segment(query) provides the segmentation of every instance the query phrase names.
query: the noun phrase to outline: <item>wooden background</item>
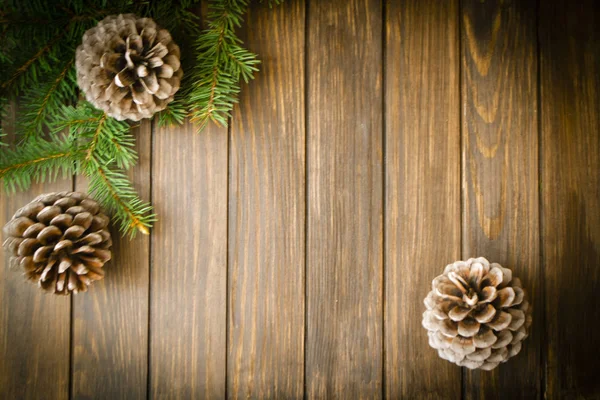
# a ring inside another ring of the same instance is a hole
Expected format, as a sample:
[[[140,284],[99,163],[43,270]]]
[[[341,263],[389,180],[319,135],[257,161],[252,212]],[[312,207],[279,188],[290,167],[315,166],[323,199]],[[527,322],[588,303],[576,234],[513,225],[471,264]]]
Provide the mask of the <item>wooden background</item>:
[[[197,135],[192,126],[165,130],[144,122],[137,135],[140,164],[131,174],[142,196],[152,201],[161,219],[150,236],[118,241],[106,278],[86,294],[65,298],[44,295],[3,264],[0,270],[0,399],[218,399],[222,398],[397,399],[600,399],[600,391],[600,39],[600,14],[596,1],[370,0],[288,0],[280,7],[253,6],[241,35],[263,61],[258,78],[244,89],[228,130],[212,127]],[[481,255],[512,268],[528,288],[534,310],[533,333],[518,356],[492,372],[470,372],[442,360],[428,346],[425,330],[421,326],[422,303],[432,280],[450,261]],[[0,195],[0,224],[39,192],[86,187],[81,180],[64,180],[12,196]]]

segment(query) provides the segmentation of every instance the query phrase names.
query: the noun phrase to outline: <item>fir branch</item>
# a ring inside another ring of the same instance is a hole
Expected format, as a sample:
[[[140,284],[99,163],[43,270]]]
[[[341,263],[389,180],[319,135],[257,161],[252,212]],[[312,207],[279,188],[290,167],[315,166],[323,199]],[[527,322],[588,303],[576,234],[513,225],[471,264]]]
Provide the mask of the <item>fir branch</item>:
[[[106,154],[110,154],[119,168],[128,169],[136,163],[138,157],[134,147],[135,145],[135,138],[131,133],[131,127],[126,123],[122,121],[118,121],[112,118],[108,118],[104,124],[100,138],[96,146],[97,153]]]
[[[6,190],[10,192],[15,192],[17,188],[21,190],[26,190],[30,187],[32,180],[44,182],[48,175],[50,180],[54,180],[61,170],[64,176],[74,173],[74,162],[78,156],[78,151],[72,148],[70,143],[66,140],[55,138],[51,141],[39,139],[33,139],[20,146],[13,150],[6,150],[0,153],[0,178],[3,182]]]
[[[43,164],[47,161],[70,156],[71,152],[69,151],[59,153],[45,156],[39,158],[27,159],[20,163],[5,166],[4,168],[0,167],[0,176],[4,178],[7,174],[19,169],[25,168],[39,164]]]
[[[69,140],[81,155],[78,172],[90,177],[89,191],[110,211],[114,212],[115,220],[120,224],[122,233],[133,235],[136,230],[146,234],[155,219],[150,205],[140,200],[123,172],[113,168],[129,168],[137,159],[137,155],[134,149],[134,138],[130,133],[131,126],[125,122],[119,121],[109,117],[103,112],[96,109],[87,102],[83,101],[77,107],[65,106],[53,126],[54,133],[69,129]]]
[[[113,217],[120,226],[120,230],[124,235],[128,234],[131,238],[138,231],[144,234],[149,234],[149,228],[156,219],[155,215],[151,213],[152,207],[147,203],[140,200],[128,179],[122,172],[112,170],[107,167],[110,163],[105,160],[94,160],[88,163],[84,169],[86,174],[90,179],[89,187],[92,194],[106,207],[109,212],[113,213]]]
[[[87,102],[81,102],[77,107],[67,106],[63,107],[56,121],[52,125],[54,133],[68,129],[72,141],[79,143],[80,147],[85,154],[85,161],[89,162],[92,158],[107,157],[115,160],[119,168],[129,169],[137,161],[137,155],[134,148],[135,138],[130,132],[131,126],[125,122],[116,120],[107,116],[104,112],[96,109]]]
[[[99,116],[94,116],[87,118],[81,119],[67,120],[61,121],[54,125],[57,129],[61,130],[66,128],[69,129],[81,129],[81,127],[86,126],[93,123],[98,123],[103,116],[97,117]]]
[[[70,59],[62,69],[56,78],[42,85],[34,87],[27,91],[21,100],[23,106],[18,118],[17,131],[27,138],[42,134],[42,128],[47,125],[50,112],[54,112],[64,104],[69,102],[75,97],[76,87],[76,83],[74,63],[74,59]]]
[[[228,56],[231,60],[232,64],[230,67],[233,73],[234,74],[239,76],[247,83],[254,78],[254,72],[258,71],[257,65],[261,63],[257,58],[256,54],[250,52],[240,46],[236,43],[231,46]]]
[[[177,98],[172,102],[170,103],[166,109],[158,113],[158,126],[161,127],[172,125],[183,125],[187,113],[185,102],[181,98]]]
[[[65,81],[65,77],[73,65],[75,59],[71,59],[65,66],[48,91],[42,100],[41,106],[37,113],[38,117],[42,114],[45,108],[49,102],[52,96],[56,91],[60,84]]]
[[[6,135],[4,132],[3,127],[3,123],[6,119],[7,112],[6,107],[7,107],[7,103],[6,99],[2,98],[0,98],[0,147],[5,146],[8,144],[4,143],[3,139]]]
[[[155,217],[149,204],[140,200],[122,169],[131,167],[137,160],[130,124],[114,120],[84,101],[75,106],[65,106],[75,100],[76,89],[73,56],[84,32],[106,15],[132,12],[141,16],[151,17],[170,30],[178,44],[184,49],[181,62],[186,73],[180,91],[168,108],[158,115],[158,124],[181,124],[187,114],[202,128],[210,121],[226,126],[240,89],[240,80],[249,81],[257,70],[258,61],[256,55],[244,48],[234,30],[241,25],[249,0],[209,0],[208,28],[201,32],[199,19],[191,10],[200,0],[111,0],[110,4],[104,0],[50,0],[18,1],[5,2],[0,8],[0,18],[12,20],[0,27],[0,118],[7,103],[21,94],[20,128],[31,136],[15,150],[0,151],[0,176],[8,190],[25,189],[35,180],[43,180],[49,175],[55,177],[59,172],[83,174],[90,178],[90,191],[114,216],[124,233],[147,232]],[[37,135],[47,128],[51,131],[50,141],[43,140]],[[40,19],[49,20],[47,24],[30,23]],[[269,5],[278,4],[283,0],[269,0]],[[62,135],[66,129],[69,133],[65,139]],[[19,20],[29,22],[20,25]]]
[[[191,121],[197,125],[200,132],[207,126],[209,121],[223,127],[227,127],[227,121],[235,103],[237,103],[237,95],[240,90],[237,79],[227,72],[220,72],[215,68],[213,75],[208,79],[203,80],[190,95],[190,103],[201,105],[199,106],[192,106],[190,113]]]
[[[240,77],[246,81],[252,78],[258,63],[255,55],[240,46],[241,42],[235,33],[235,28],[240,26],[248,5],[247,0],[214,0],[209,4],[208,27],[197,39],[195,43],[197,55],[197,65],[193,72],[193,84],[188,97],[188,102],[191,106],[190,115],[192,122],[196,123],[201,131],[210,121],[225,127],[240,90],[239,83]]]
[[[30,68],[32,64],[41,59],[41,57],[51,50],[53,46],[61,40],[65,33],[65,29],[63,29],[49,42],[30,58],[22,65],[18,67],[10,79],[2,83],[0,86],[2,89],[6,89],[10,87],[15,81],[18,78],[23,74]]]
[[[133,147],[133,138],[129,133],[129,125],[111,118],[84,102],[79,107],[64,107],[62,114],[58,115],[52,125],[53,132],[60,132],[68,127],[70,133],[66,139],[60,139],[57,134],[52,134],[49,141],[37,138],[32,138],[13,151],[0,152],[0,177],[8,191],[25,190],[30,186],[32,181],[44,181],[48,174],[53,180],[62,169],[63,175],[76,174],[83,174],[90,177],[90,192],[110,211],[114,213],[115,219],[120,225],[123,233],[133,235],[136,230],[146,233],[155,219],[150,205],[140,200],[123,172],[113,169],[112,165],[118,168],[124,165],[130,166],[137,158]]]
[[[200,109],[192,108],[192,121],[198,123],[201,131],[205,127],[209,119],[226,126],[226,118],[221,117],[215,105],[215,98],[220,95],[216,93],[219,86],[220,58],[220,53],[223,52],[223,48],[227,25],[222,24],[213,27],[213,33],[209,30],[204,36],[209,38],[216,33],[217,35],[216,43],[213,45],[207,40],[208,47],[202,43],[198,48],[199,51],[198,60],[204,59],[210,60],[206,53],[212,54],[212,67],[207,71],[203,70],[203,65],[199,64],[199,70],[197,73],[200,79],[208,75],[208,79],[204,78],[205,81],[195,85],[196,90],[192,91],[190,99],[192,104],[205,104]],[[232,108],[225,105],[222,112],[228,116]],[[230,94],[235,89],[228,89],[224,87],[221,92],[226,93],[228,90]],[[208,86],[208,92],[203,89]],[[206,86],[203,83],[209,84]],[[224,119],[225,123],[222,123]]]

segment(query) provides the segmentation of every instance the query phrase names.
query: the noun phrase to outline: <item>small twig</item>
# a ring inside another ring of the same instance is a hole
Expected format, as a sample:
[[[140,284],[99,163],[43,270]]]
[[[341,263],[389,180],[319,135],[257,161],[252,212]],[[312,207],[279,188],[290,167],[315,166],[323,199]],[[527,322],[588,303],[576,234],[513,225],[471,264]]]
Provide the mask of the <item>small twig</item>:
[[[112,138],[111,141],[115,147],[119,152],[122,150],[122,147],[119,143],[115,138]]]
[[[209,119],[213,120],[212,114],[215,109],[214,104],[214,97],[216,92],[216,88],[218,80],[219,55],[225,36],[225,26],[221,26],[218,40],[216,45],[213,69],[212,74],[212,78],[210,90],[210,94],[209,99],[206,106],[206,112],[202,117],[198,118],[191,118],[196,121],[200,119],[201,127],[203,127],[206,125],[206,121]]]
[[[91,141],[90,140],[90,145],[87,151],[86,160],[86,161],[90,161],[93,155],[93,153],[97,144],[100,133],[106,119],[106,114],[103,114],[99,121],[98,126]]]
[[[74,61],[74,59],[71,59],[57,78],[42,101],[42,102],[37,113],[36,120],[40,119],[44,110],[52,94],[56,89],[62,80],[63,80]]]
[[[218,78],[219,54],[222,50],[221,48],[224,40],[225,34],[225,27],[223,26],[220,33],[219,39],[217,43],[216,49],[215,60],[213,68],[213,75],[211,85],[211,92],[208,103],[210,112],[211,114],[214,109],[213,105],[214,101],[214,96],[216,91],[216,87],[218,82],[217,76]]]
[[[97,121],[101,119],[103,117],[93,117],[86,119],[72,120],[65,124],[70,127],[77,124],[81,124],[91,122]]]
[[[24,167],[35,164],[52,159],[61,158],[69,156],[73,154],[72,152],[64,152],[66,153],[61,153],[50,156],[40,158],[21,163],[11,165],[0,170],[0,177],[6,174],[6,172]]]

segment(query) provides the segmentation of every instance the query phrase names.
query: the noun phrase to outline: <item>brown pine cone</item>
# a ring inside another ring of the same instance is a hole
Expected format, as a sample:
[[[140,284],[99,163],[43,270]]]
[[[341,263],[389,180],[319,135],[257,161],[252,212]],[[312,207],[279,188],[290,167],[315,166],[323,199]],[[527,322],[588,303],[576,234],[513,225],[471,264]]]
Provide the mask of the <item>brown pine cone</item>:
[[[528,336],[532,320],[530,307],[519,279],[512,277],[512,271],[496,263],[491,264],[484,258],[470,259],[466,261],[458,261],[446,267],[443,274],[433,279],[432,288],[424,302],[427,309],[424,313],[422,324],[428,331],[430,346],[437,350],[440,357],[461,366],[476,369],[491,370],[520,352],[523,340]]]
[[[145,118],[151,118],[153,114],[166,108],[179,88],[183,72],[180,66],[180,50],[167,30],[159,28],[151,18],[138,18],[132,14],[108,16],[84,34],[82,44],[77,48],[76,55],[77,80],[88,101],[117,120],[128,120],[138,121]]]
[[[101,210],[97,202],[78,192],[61,192],[41,195],[25,206],[18,210],[11,220],[4,227],[5,240],[4,247],[11,255],[11,263],[22,268],[27,279],[37,283],[42,289],[59,294],[67,295],[71,293],[85,292],[91,283],[104,277],[103,265],[111,259],[112,240],[108,229],[109,219]]]

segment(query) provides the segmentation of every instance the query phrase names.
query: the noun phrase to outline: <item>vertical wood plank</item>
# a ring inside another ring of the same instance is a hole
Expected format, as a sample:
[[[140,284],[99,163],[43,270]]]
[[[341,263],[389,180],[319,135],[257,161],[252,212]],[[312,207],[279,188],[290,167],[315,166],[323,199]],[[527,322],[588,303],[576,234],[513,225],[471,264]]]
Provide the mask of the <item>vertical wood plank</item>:
[[[467,399],[532,399],[540,394],[540,312],[535,310],[540,304],[541,291],[539,257],[539,216],[537,94],[537,69],[535,0],[518,2],[465,0],[461,3],[462,87],[463,119],[462,123],[464,212],[463,227],[463,258],[483,256],[513,270],[514,275],[520,277],[527,291],[535,313],[531,336],[525,341],[521,354],[491,372],[469,370],[465,375],[465,393]]]
[[[350,0],[345,2],[321,0],[311,2],[308,11],[308,90],[308,190],[307,288],[306,390],[308,398],[380,398],[382,394],[382,277],[382,39],[382,9],[379,0]]]
[[[21,270],[9,268],[8,256],[0,245],[0,399],[36,399],[42,396],[46,399],[69,399],[70,331],[70,297],[47,294],[25,280]],[[0,230],[10,219],[18,209],[31,201],[39,194],[72,189],[72,179],[67,179],[51,183],[35,184],[27,191],[8,195],[2,187],[0,191]],[[7,120],[2,121],[9,140],[13,137],[16,106],[9,109]]]
[[[94,284],[87,293],[73,297],[73,333],[72,398],[146,399],[148,356],[148,293],[150,256],[149,251],[149,236],[138,234],[133,242],[127,237],[122,237],[117,227],[113,226],[111,231],[113,239],[113,259],[105,266],[106,274],[105,279]],[[139,128],[135,128],[132,133],[136,138],[136,149],[139,158],[137,165],[127,172],[141,198],[148,200],[150,196],[151,136],[151,121],[144,121]],[[87,180],[79,177],[76,180],[76,190],[87,192]]]
[[[151,236],[150,357],[150,397],[154,399],[203,399],[223,398],[225,393],[226,333],[227,215],[227,131],[211,126],[198,135],[193,125],[186,123],[182,128],[155,128],[152,162],[153,166],[152,199],[159,218]]]
[[[441,273],[445,265],[460,257],[460,170],[458,1],[418,0],[387,1],[386,15],[385,126],[386,137],[385,170],[385,369],[386,397],[413,399],[455,399],[461,396],[461,369],[439,358],[436,352],[429,347],[426,331],[421,327],[421,316],[424,310],[422,300],[430,289],[432,279]]]
[[[543,349],[546,357],[546,399],[595,399],[600,397],[600,381],[597,373],[600,368],[598,323],[600,315],[600,204],[600,11],[597,2],[589,0],[576,2],[562,1],[540,2],[541,118],[543,256],[545,281],[545,337]]]
[[[250,86],[242,88],[239,106],[234,109],[231,136],[229,202],[229,304],[228,397],[236,399],[302,398],[304,390],[304,287],[305,251],[305,149],[304,94],[304,1],[294,1],[272,8],[257,4],[250,9],[242,36],[247,47],[258,54],[262,61],[260,72]]]

